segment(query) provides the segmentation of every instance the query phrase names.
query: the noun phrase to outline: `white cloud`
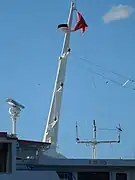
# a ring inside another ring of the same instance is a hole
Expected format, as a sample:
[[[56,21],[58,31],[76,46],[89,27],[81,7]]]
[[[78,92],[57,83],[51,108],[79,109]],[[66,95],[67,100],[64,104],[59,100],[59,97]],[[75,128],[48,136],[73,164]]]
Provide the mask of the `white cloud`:
[[[123,19],[125,19],[129,17],[134,11],[135,10],[131,7],[127,5],[121,5],[120,3],[120,5],[112,7],[111,10],[108,11],[103,17],[103,19],[105,23],[109,23],[109,22],[118,20]]]

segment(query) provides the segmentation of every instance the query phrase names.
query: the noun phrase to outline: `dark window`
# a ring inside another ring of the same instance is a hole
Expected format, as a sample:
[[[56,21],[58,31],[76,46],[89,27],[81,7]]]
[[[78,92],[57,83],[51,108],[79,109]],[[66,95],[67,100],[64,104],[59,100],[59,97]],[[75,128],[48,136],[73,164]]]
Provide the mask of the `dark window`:
[[[4,172],[2,173],[9,172],[7,173],[11,172],[11,144],[9,143],[0,143],[0,172]]]
[[[127,174],[125,173],[116,173],[116,180],[127,180]]]
[[[78,172],[78,180],[109,180],[110,179],[109,176],[109,172]]]
[[[57,172],[58,175],[60,179],[64,179],[71,180],[73,179],[72,174],[73,173],[65,172]]]

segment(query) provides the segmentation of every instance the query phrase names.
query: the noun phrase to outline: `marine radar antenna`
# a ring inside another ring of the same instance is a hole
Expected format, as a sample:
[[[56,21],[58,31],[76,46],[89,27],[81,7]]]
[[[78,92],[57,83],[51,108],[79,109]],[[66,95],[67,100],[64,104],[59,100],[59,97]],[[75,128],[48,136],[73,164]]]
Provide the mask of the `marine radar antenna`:
[[[24,109],[25,107],[19,103],[12,99],[11,98],[7,98],[6,101],[9,105],[10,107],[9,108],[9,112],[12,122],[12,136],[16,137],[16,122],[17,120],[20,116],[21,109]]]

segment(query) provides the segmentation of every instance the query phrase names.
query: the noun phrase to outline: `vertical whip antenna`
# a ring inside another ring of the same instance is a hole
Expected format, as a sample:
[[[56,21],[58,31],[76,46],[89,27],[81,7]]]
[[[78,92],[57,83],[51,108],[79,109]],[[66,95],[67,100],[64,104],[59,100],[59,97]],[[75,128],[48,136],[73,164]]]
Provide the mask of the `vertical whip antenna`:
[[[76,142],[80,141],[79,140],[78,131],[78,126],[76,121]]]

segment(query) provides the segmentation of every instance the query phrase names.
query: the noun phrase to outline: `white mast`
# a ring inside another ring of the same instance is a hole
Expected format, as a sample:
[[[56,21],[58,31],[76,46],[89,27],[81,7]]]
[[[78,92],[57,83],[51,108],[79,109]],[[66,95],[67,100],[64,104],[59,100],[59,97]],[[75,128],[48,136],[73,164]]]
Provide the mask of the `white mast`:
[[[65,77],[67,60],[68,55],[70,51],[69,45],[70,41],[70,30],[72,25],[73,13],[73,12],[75,8],[75,1],[72,0],[70,9],[69,16],[67,24],[68,25],[68,29],[65,33],[65,35],[61,55],[59,58],[58,68],[56,77],[54,89],[52,99],[48,116],[47,123],[44,134],[43,141],[44,142],[51,142],[51,143],[54,147],[55,151],[56,151],[58,135],[58,126],[60,114],[61,105],[63,89]]]

